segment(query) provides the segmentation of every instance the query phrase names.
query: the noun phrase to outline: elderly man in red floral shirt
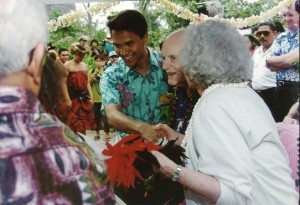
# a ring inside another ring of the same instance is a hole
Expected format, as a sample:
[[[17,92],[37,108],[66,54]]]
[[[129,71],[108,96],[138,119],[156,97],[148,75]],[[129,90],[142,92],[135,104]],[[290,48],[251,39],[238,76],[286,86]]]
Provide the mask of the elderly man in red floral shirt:
[[[93,158],[95,154],[90,151],[84,142],[79,142],[79,137],[68,128],[55,117],[46,113],[37,98],[40,88],[43,59],[47,37],[47,18],[45,8],[39,1],[31,0],[0,0],[0,31],[0,115],[0,204],[104,204],[115,204],[113,191],[104,171],[104,167]],[[15,47],[19,47],[16,52]]]

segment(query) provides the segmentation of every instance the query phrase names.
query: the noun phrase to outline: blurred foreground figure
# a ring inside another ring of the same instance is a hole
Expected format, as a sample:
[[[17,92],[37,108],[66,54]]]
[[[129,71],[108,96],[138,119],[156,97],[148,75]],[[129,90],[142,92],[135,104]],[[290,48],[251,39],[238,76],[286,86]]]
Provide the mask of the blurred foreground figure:
[[[95,154],[89,150],[85,143],[79,142],[80,138],[55,117],[45,112],[37,98],[41,84],[42,67],[45,61],[45,46],[48,38],[47,27],[47,18],[45,8],[39,1],[31,0],[0,0],[0,46],[0,166],[0,204],[110,204],[115,204],[114,195],[105,173],[104,168],[99,161],[94,158]],[[18,52],[14,49],[18,46]]]

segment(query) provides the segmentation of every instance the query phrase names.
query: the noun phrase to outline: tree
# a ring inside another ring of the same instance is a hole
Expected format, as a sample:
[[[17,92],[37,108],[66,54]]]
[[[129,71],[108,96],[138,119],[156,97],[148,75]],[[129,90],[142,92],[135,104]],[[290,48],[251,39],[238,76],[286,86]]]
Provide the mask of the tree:
[[[159,43],[171,32],[177,29],[188,26],[189,21],[181,18],[152,4],[150,0],[140,0],[135,3],[137,9],[139,9],[144,15],[148,23],[149,27],[149,46],[154,48],[158,48]],[[254,3],[249,3],[245,0],[220,0],[224,6],[224,18],[244,18],[248,17],[252,15],[259,15],[263,11],[265,11],[277,5],[280,0],[260,0]],[[75,25],[70,26],[66,28],[60,28],[55,32],[51,32],[50,39],[59,43],[66,44],[72,41],[77,40],[78,36],[85,34],[100,41],[104,39],[106,35],[104,30],[96,29],[96,23],[91,22],[91,17],[88,17],[87,19]],[[171,0],[171,2],[175,3],[181,6],[190,10],[194,13],[197,13],[196,3],[205,0]],[[51,17],[59,17],[58,13],[54,13]],[[116,12],[112,12],[109,16],[112,16],[116,14]],[[277,16],[275,19],[279,19]]]

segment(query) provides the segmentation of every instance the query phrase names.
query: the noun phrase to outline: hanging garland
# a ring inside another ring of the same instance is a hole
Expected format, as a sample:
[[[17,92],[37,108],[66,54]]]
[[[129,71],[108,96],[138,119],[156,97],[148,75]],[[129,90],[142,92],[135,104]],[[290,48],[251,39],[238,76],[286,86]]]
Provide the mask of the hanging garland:
[[[94,15],[99,13],[109,8],[118,4],[120,2],[116,1],[113,1],[115,2],[105,2],[99,3],[95,5],[91,6],[85,11],[79,10],[81,11],[73,11],[71,12],[58,17],[55,21],[55,19],[49,21],[48,24],[48,25],[50,32],[56,31],[59,27],[66,27],[71,25],[80,21],[80,19],[85,18],[88,12],[90,15]]]
[[[237,18],[224,19],[224,18],[220,19],[221,21],[228,22],[237,28],[242,28],[250,26],[263,21],[266,21],[272,18],[276,15],[284,10],[294,3],[294,0],[283,0],[276,6],[266,12],[262,12],[259,16],[253,15],[245,19]],[[155,3],[161,8],[183,19],[190,20],[192,24],[204,22],[211,19],[218,19],[218,17],[209,17],[206,15],[201,14],[200,16],[192,12],[188,9],[182,7],[168,0],[151,0]],[[60,27],[66,27],[78,22],[79,20],[83,18],[87,15],[86,11],[73,11],[58,17],[56,20],[49,20],[48,24],[50,32],[56,31]],[[90,7],[87,10],[88,13],[92,15],[98,14],[98,13],[118,4],[118,0],[113,2],[103,2]]]
[[[259,16],[255,15],[253,15],[249,17],[244,19],[239,18],[223,19],[225,18],[220,19],[221,21],[228,22],[237,28],[241,28],[251,26],[257,23],[268,20],[272,18],[276,15],[281,12],[294,3],[294,0],[284,0],[280,2],[279,3],[279,4],[271,9],[265,12],[262,12]],[[200,15],[192,13],[191,11],[167,0],[151,0],[154,2],[159,6],[167,11],[172,13],[175,15],[184,19],[190,20],[193,23],[199,23],[204,22],[211,19],[215,19],[219,17],[209,17],[206,15]]]

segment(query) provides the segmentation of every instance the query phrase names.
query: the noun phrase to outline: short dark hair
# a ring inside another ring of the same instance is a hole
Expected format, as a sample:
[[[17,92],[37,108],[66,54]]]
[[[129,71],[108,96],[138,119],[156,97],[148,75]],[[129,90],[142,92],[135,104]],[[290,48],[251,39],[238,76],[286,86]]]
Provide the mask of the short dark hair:
[[[70,51],[66,48],[62,47],[58,50],[58,52],[59,56],[63,51]]]
[[[251,33],[254,34],[254,32],[258,30],[258,26],[256,25],[251,28]]]
[[[103,62],[105,60],[103,56],[100,54],[99,55],[95,55],[94,58],[95,62],[98,58],[101,59]]]
[[[258,29],[260,26],[269,26],[272,31],[277,31],[277,29],[274,22],[270,21],[266,21],[261,23],[258,25]]]
[[[92,43],[95,42],[96,42],[98,46],[99,44],[98,40],[94,39],[92,41],[91,39],[90,46],[92,46]]]
[[[80,45],[76,45],[77,49],[78,48],[82,51],[86,51],[86,48],[84,46]]]
[[[258,39],[252,34],[246,34],[242,36],[245,37],[246,37],[252,42],[253,46],[260,46],[261,45]]]
[[[276,31],[281,33],[286,31],[285,30],[285,29],[280,21],[276,20],[274,22],[276,29]]]
[[[110,31],[114,30],[119,31],[127,31],[132,32],[143,38],[148,31],[147,26],[147,22],[145,18],[139,11],[135,10],[124,10],[110,20],[108,21],[107,25]]]

